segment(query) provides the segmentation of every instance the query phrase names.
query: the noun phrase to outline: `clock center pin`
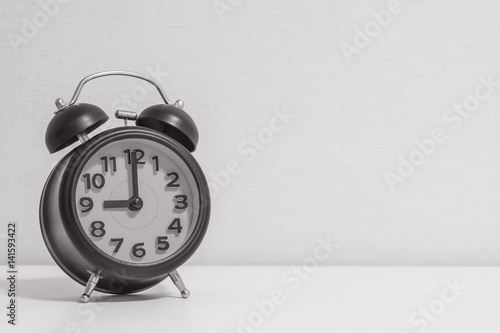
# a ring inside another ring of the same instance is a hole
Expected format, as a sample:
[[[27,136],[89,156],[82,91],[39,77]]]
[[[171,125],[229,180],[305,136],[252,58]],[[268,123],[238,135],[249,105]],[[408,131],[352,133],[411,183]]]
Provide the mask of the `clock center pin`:
[[[130,200],[129,209],[133,211],[137,211],[143,208],[143,200],[139,197],[135,198],[133,196]]]

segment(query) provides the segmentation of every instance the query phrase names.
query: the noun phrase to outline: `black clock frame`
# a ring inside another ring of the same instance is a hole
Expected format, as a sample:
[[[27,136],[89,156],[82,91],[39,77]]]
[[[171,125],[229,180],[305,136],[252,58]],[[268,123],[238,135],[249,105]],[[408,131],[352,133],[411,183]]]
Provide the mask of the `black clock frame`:
[[[95,289],[102,292],[119,294],[137,292],[151,287],[165,279],[170,273],[188,260],[199,246],[207,230],[210,213],[210,196],[207,182],[201,168],[189,151],[178,142],[155,130],[138,126],[113,128],[96,136],[73,150],[58,163],[50,175],[43,189],[40,206],[40,223],[43,237],[50,254],[63,271],[80,284],[85,285],[91,273],[96,271],[101,277]],[[79,222],[75,197],[75,190],[79,175],[84,165],[93,154],[103,147],[115,141],[122,140],[128,138],[140,138],[155,141],[170,149],[184,161],[193,175],[199,192],[199,212],[197,222],[191,235],[179,250],[171,256],[156,262],[144,264],[135,264],[122,261],[111,257],[98,248],[88,237]]]

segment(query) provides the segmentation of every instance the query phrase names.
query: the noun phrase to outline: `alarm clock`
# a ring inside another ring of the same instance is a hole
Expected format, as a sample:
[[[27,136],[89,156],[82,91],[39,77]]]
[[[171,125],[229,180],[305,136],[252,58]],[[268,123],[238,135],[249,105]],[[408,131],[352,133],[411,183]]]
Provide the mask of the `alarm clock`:
[[[68,276],[85,287],[79,301],[87,303],[93,290],[114,294],[134,293],[147,289],[170,277],[185,299],[190,295],[177,271],[178,267],[187,261],[200,245],[208,227],[210,211],[210,197],[207,182],[202,170],[192,154],[198,143],[198,130],[193,120],[183,109],[183,102],[179,100],[172,105],[159,84],[153,79],[138,73],[122,71],[108,71],[89,75],[80,81],[70,102],[66,103],[61,99],[56,100],[57,109],[47,128],[45,142],[50,153],[55,153],[79,141],[79,145],[60,160],[50,174],[42,191],[40,205],[40,225],[44,241],[53,259]],[[76,102],[84,85],[92,79],[114,75],[129,76],[147,81],[156,87],[165,104],[149,106],[139,114],[129,110],[116,110],[115,117],[124,121],[124,125],[109,129],[92,137],[88,135],[108,120],[108,115],[96,105]]]

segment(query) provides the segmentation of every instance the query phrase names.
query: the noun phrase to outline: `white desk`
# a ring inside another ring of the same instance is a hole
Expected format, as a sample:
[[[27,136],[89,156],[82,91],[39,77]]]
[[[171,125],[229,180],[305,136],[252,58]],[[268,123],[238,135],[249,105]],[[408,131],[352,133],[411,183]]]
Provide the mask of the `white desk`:
[[[139,294],[116,296],[94,292],[88,305],[77,303],[83,287],[69,278],[57,266],[23,266],[18,269],[17,326],[7,325],[7,281],[3,278],[0,287],[0,300],[2,309],[0,332],[213,332],[360,332],[407,333],[420,332],[500,332],[500,268],[415,267],[321,267],[311,273],[296,273],[289,267],[181,267],[179,271],[191,293],[190,299],[184,300],[170,280]],[[265,305],[260,311],[254,301]],[[1,266],[5,276],[8,268]],[[278,303],[271,306],[271,299]]]

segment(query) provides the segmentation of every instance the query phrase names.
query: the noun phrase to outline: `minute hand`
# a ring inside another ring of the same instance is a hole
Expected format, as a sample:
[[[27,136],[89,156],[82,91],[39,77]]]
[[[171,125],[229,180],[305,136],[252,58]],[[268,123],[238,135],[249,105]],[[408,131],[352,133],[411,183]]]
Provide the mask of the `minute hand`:
[[[138,179],[138,172],[137,167],[138,163],[137,156],[137,152],[132,150],[131,155],[131,159],[132,179],[132,193],[133,191],[132,197],[135,198],[139,198]]]

